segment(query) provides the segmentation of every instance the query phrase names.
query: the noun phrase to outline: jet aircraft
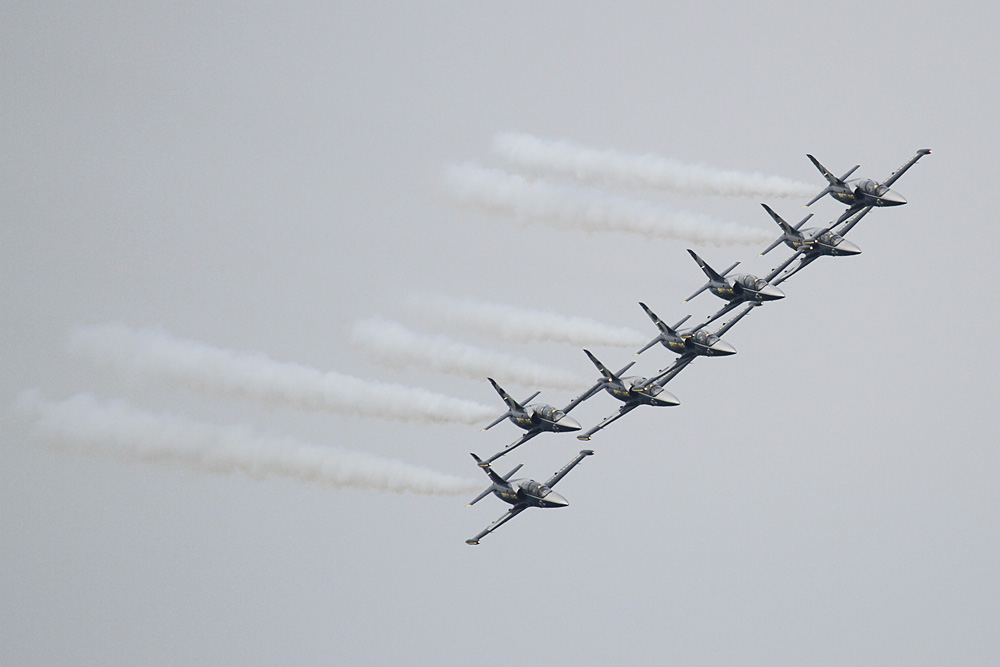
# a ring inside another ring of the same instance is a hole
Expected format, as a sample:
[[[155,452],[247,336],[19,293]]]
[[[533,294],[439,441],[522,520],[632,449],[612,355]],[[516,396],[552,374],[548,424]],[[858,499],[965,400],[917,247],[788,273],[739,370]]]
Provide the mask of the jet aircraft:
[[[552,491],[552,487],[557,483],[574,467],[586,457],[593,454],[593,450],[582,450],[576,457],[543,483],[528,479],[509,480],[522,466],[520,464],[508,473],[502,476],[493,471],[489,462],[481,460],[474,452],[472,456],[489,477],[493,484],[467,505],[471,506],[491,493],[513,506],[503,515],[474,537],[465,541],[470,545],[477,545],[484,536],[490,533],[529,507],[549,508],[554,507],[565,507],[569,502],[561,495]]]
[[[786,267],[795,257],[800,257],[800,262],[794,269],[781,277],[783,281],[821,256],[840,256],[855,255],[861,252],[860,248],[832,230],[838,223],[834,223],[827,227],[801,230],[802,225],[811,218],[812,214],[807,215],[803,220],[793,227],[786,222],[766,204],[761,204],[782,230],[783,234],[759,255],[765,255],[783,242],[797,252],[785,263]]]
[[[492,378],[488,378],[491,384],[508,406],[508,411],[501,415],[494,421],[481,430],[486,431],[507,418],[526,431],[520,438],[489,458],[487,464],[516,448],[542,432],[564,432],[581,430],[581,424],[566,414],[570,410],[587,397],[576,400],[561,410],[547,404],[527,404],[541,392],[537,392],[521,403],[511,398]]]
[[[840,177],[836,177],[813,156],[807,154],[808,158],[826,179],[829,185],[809,202],[805,206],[810,206],[825,195],[829,194],[855,211],[866,206],[876,206],[880,207],[901,205],[906,203],[906,199],[898,193],[891,190],[890,186],[924,155],[932,153],[930,149],[920,149],[914,156],[881,183],[870,179],[845,180],[861,165],[856,165]]]
[[[659,343],[671,351],[684,356],[725,356],[737,353],[736,349],[730,344],[720,338],[720,333],[713,334],[703,328],[708,322],[702,324],[686,331],[677,330],[690,316],[685,316],[672,327],[666,324],[645,304],[641,302],[639,304],[653,322],[660,330],[660,334],[638,351],[637,355]]]
[[[707,276],[709,281],[684,301],[686,303],[707,289],[728,303],[708,320],[707,324],[723,316],[740,305],[751,301],[759,303],[766,301],[784,298],[784,292],[769,283],[767,279],[762,279],[747,273],[728,275],[740,262],[735,263],[723,272],[718,273],[693,251],[688,248],[688,252]]]
[[[593,387],[585,392],[588,397],[603,388],[623,404],[617,411],[586,432],[576,437],[581,440],[589,440],[593,434],[641,405],[660,406],[675,406],[681,404],[675,395],[663,389],[666,380],[659,379],[663,376],[653,378],[635,377],[621,377],[635,362],[630,363],[614,374],[605,366],[588,350],[583,351],[604,376]]]

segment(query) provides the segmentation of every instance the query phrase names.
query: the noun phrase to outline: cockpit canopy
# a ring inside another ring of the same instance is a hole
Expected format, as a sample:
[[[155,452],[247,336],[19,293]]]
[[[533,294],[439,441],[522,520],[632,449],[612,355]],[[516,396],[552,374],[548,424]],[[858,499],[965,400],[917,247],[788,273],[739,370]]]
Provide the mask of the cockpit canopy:
[[[855,185],[855,190],[873,196],[881,196],[887,192],[888,192],[889,188],[871,179],[859,180]]]
[[[768,283],[764,280],[748,274],[743,274],[737,277],[736,282],[745,289],[756,291],[762,290]]]
[[[551,422],[555,422],[565,417],[565,413],[561,410],[555,408],[549,405],[537,405],[533,407],[535,414],[544,419]]]
[[[834,247],[840,244],[843,239],[842,237],[832,232],[827,232],[819,236],[817,240],[824,245]]]
[[[710,346],[719,340],[717,336],[702,329],[693,334],[693,338],[697,344],[706,346]]]
[[[528,494],[537,498],[543,498],[551,492],[550,488],[533,480],[532,480],[521,483],[521,488]]]

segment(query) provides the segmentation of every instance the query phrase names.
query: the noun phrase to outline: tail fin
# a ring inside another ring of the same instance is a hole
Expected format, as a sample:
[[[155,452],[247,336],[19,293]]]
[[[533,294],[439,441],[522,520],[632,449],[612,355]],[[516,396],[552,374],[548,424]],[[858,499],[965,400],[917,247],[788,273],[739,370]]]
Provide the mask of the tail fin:
[[[819,162],[814,156],[807,154],[807,157],[824,177],[830,185],[843,185],[843,180],[839,179]],[[861,165],[856,165],[855,169],[859,167]],[[847,173],[853,173],[853,170]]]
[[[723,276],[725,274],[719,274],[713,269],[701,258],[693,251],[691,249],[687,249],[687,251],[692,257],[710,280],[716,282],[722,282]],[[728,270],[732,270],[737,265],[734,265]]]
[[[762,206],[782,230],[784,234],[794,236],[795,229],[785,221],[772,209],[766,204],[762,203]]]
[[[474,453],[470,453],[472,457],[476,460],[478,466],[484,470],[484,471],[495,484],[506,485],[506,480],[492,470],[490,463],[484,461]]]
[[[647,315],[660,330],[661,332],[672,336],[676,335],[676,332],[662,321],[647,305],[640,301],[639,304]]]
[[[501,387],[491,378],[487,378],[497,392],[505,402],[511,410],[523,410],[523,406],[509,396],[502,387]]]
[[[802,238],[801,233],[797,230],[807,221],[811,218],[813,214],[809,214],[794,227],[790,225],[785,221],[767,205],[762,203],[762,206],[779,226],[783,232],[781,236],[764,250],[760,253],[760,257],[766,254],[786,240],[797,240]]]
[[[492,378],[488,378],[491,384],[508,406],[508,411],[504,413],[488,425],[481,430],[488,430],[516,412],[523,412],[525,408],[523,406],[540,394],[540,392],[536,392],[522,402],[524,403],[519,403],[510,397]]]
[[[585,353],[591,361],[598,369],[603,374],[606,379],[613,381],[618,381],[618,377],[613,373],[600,361],[588,350],[584,349]]]
[[[804,206],[810,206],[828,193],[832,192],[835,187],[846,187],[845,180],[861,165],[856,165],[840,177],[836,177],[815,158],[811,155],[807,154],[807,156],[828,182],[830,184]]]

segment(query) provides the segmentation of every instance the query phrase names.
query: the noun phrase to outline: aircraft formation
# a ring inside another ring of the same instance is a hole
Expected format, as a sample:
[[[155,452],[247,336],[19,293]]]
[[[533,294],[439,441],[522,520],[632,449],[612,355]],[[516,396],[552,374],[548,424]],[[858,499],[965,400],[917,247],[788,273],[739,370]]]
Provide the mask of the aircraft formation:
[[[634,365],[634,360],[614,373],[588,350],[582,350],[601,374],[594,384],[561,408],[541,403],[530,403],[540,392],[518,402],[490,377],[490,382],[509,409],[482,430],[487,430],[507,419],[525,431],[519,438],[485,460],[473,453],[473,457],[490,479],[491,485],[470,502],[469,507],[492,493],[512,507],[466,543],[475,546],[484,537],[528,508],[566,507],[568,503],[564,497],[552,490],[553,486],[594,450],[584,449],[543,484],[528,478],[510,479],[523,466],[519,465],[503,476],[492,470],[492,463],[542,433],[578,432],[577,439],[587,441],[599,431],[640,406],[666,407],[679,405],[681,401],[664,387],[698,357],[730,356],[737,350],[722,337],[752,310],[768,302],[784,298],[780,284],[822,256],[837,257],[860,254],[860,248],[844,237],[874,208],[906,204],[906,199],[889,187],[923,156],[932,152],[921,148],[915,155],[882,182],[869,179],[846,180],[861,166],[856,165],[838,178],[811,155],[806,155],[828,182],[827,186],[805,205],[809,207],[827,194],[848,207],[836,220],[822,227],[802,228],[814,215],[809,213],[793,227],[767,205],[761,205],[781,230],[781,235],[761,252],[762,257],[783,243],[794,252],[762,278],[744,273],[731,274],[740,261],[719,273],[692,250],[687,251],[707,278],[707,282],[684,301],[689,301],[706,290],[726,302],[718,311],[693,327],[681,329],[690,315],[669,326],[644,303],[638,303],[658,330],[657,336],[635,353],[640,354],[658,344],[677,355],[673,363],[649,377],[623,375]],[[586,431],[568,412],[604,389],[621,403],[617,410]],[[734,311],[739,311],[713,331],[708,327]]]

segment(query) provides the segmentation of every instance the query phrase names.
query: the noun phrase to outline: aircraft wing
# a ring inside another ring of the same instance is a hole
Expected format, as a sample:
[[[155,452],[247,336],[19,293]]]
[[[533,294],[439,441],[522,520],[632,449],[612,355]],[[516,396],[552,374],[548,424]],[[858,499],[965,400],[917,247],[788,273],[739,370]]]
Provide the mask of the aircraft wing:
[[[758,302],[750,302],[741,312],[722,325],[714,334],[721,337],[723,335],[730,329],[741,319],[754,308],[760,305]]]
[[[705,324],[709,324],[719,319],[746,302],[733,301],[728,303],[715,313],[709,317]]]
[[[771,272],[764,277],[764,280],[773,284],[776,277],[792,263],[801,253],[801,251],[797,251],[778,266],[771,270]]]
[[[675,360],[673,364],[666,369],[663,370],[652,380],[661,387],[671,380],[698,357],[694,354],[687,354],[679,357]]]
[[[871,206],[867,206],[850,215],[846,215],[852,212],[850,208],[845,215],[838,219],[838,224],[844,221],[844,226],[835,232],[841,236],[843,236],[848,232],[874,207]]]
[[[882,184],[889,187],[924,155],[932,153],[930,149],[919,149],[915,155],[902,166],[891,174]]]
[[[624,403],[617,411],[583,434],[576,437],[580,440],[590,440],[593,434],[602,429],[639,406],[640,402]]]
[[[592,396],[600,390],[606,382],[606,380],[602,378],[602,379],[573,399],[566,406],[562,408],[563,412],[568,413],[578,405]]]
[[[526,504],[520,504],[514,506],[499,518],[490,524],[482,531],[474,537],[465,541],[470,545],[477,545],[484,536],[495,530],[508,521],[513,518],[530,506]]]
[[[801,259],[799,264],[783,275],[771,282],[772,285],[777,285],[786,280],[799,271],[807,266],[821,256],[817,254],[808,255],[804,254],[801,254]],[[792,259],[800,256],[800,255],[793,255]]]
[[[574,467],[586,457],[594,454],[593,450],[581,450],[581,452],[571,461],[558,471],[550,478],[545,482],[545,486],[552,487],[557,483]]]
[[[506,447],[486,460],[485,463],[490,463],[518,447],[542,432],[542,429],[532,429],[523,434],[519,439],[506,446]]]

